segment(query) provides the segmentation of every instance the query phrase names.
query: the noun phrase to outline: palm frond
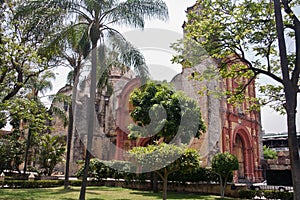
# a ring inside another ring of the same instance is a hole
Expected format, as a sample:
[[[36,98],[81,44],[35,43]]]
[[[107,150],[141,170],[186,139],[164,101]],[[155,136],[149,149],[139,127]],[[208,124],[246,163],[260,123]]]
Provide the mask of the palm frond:
[[[129,67],[133,67],[134,71],[138,75],[142,78],[148,78],[149,73],[148,68],[146,64],[145,59],[141,52],[136,48],[128,41],[117,31],[114,29],[109,29],[107,35],[110,41],[113,45],[112,50],[117,52],[119,62]]]
[[[163,1],[159,0],[127,0],[127,1],[119,3],[115,8],[106,12],[107,18],[108,23],[111,23],[136,27],[143,28],[144,26],[144,20],[147,19],[152,19],[167,20],[168,18],[168,10],[166,5]]]
[[[58,118],[62,120],[64,127],[66,127],[68,123],[68,117],[66,116],[66,112],[64,110],[54,106],[53,105],[50,109],[50,112],[54,115],[58,117]]]

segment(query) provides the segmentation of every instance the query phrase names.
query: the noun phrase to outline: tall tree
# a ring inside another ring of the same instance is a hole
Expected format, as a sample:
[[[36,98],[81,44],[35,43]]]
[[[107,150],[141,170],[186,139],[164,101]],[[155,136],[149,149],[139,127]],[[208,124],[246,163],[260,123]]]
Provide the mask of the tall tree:
[[[90,156],[90,152],[92,145],[94,121],[94,106],[96,90],[96,78],[97,70],[96,72],[97,58],[97,44],[102,37],[102,40],[106,32],[113,34],[121,34],[110,26],[114,24],[117,25],[119,24],[137,27],[143,27],[145,17],[152,18],[167,19],[167,9],[165,4],[159,0],[147,0],[143,1],[139,0],[121,2],[117,1],[102,1],[86,0],[78,4],[74,2],[70,8],[71,12],[78,14],[79,23],[86,25],[86,32],[88,33],[88,37],[91,43],[92,51],[91,83],[90,84],[90,95],[88,113],[88,135],[85,168],[81,190],[79,199],[85,199],[86,185]]]
[[[110,71],[113,67],[117,68],[125,73],[129,70],[129,67],[133,67],[135,71],[139,74],[146,74],[147,68],[143,55],[134,47],[127,41],[119,35],[110,35],[109,39],[104,43],[107,43],[98,49],[99,53],[105,54],[101,56],[102,62],[96,66],[98,70],[97,81],[97,95],[102,94],[102,90],[110,91],[110,89],[104,87],[109,87],[109,75]],[[67,82],[72,86],[72,101],[69,107],[68,133],[67,142],[67,149],[65,179],[65,188],[69,187],[68,186],[68,182],[70,158],[70,154],[71,142],[74,129],[73,121],[74,122],[75,107],[74,107],[76,99],[77,93],[77,87],[79,83],[79,77],[81,73],[82,68],[84,68],[84,60],[88,54],[86,47],[89,46],[85,33],[82,33],[82,31],[74,29],[74,31],[70,31],[66,38],[66,46],[63,51],[59,54],[62,58],[67,60],[68,66],[72,68],[69,74]],[[100,95],[97,99],[101,99]]]
[[[0,96],[0,104],[12,98],[20,92],[20,90],[26,86],[32,78],[36,78],[43,72],[47,71],[49,67],[43,58],[44,57],[39,56],[37,49],[34,43],[30,41],[24,39],[25,32],[24,31],[24,27],[18,22],[14,20],[15,11],[13,6],[9,7],[8,4],[5,10],[7,16],[0,18],[1,22],[1,29],[6,30],[6,33],[1,35],[1,39],[2,43],[0,48],[2,53],[1,56],[1,62],[0,87],[1,91]]]
[[[300,91],[299,85],[300,63],[300,22],[294,8],[300,7],[298,1],[281,1],[276,0],[272,1],[255,1],[247,0],[243,1],[219,0],[206,0],[204,1],[198,1],[188,14],[188,23],[185,25],[187,38],[196,42],[206,51],[208,55],[215,59],[219,63],[218,72],[221,77],[229,77],[235,79],[239,85],[234,92],[230,95],[233,99],[242,101],[242,95],[249,83],[260,75],[273,79],[266,84],[259,87],[259,91],[266,95],[266,98],[262,99],[262,104],[269,103],[276,110],[282,113],[286,113],[287,118],[288,136],[294,191],[294,199],[300,199],[300,169],[299,146],[296,134],[296,120],[297,96]],[[185,57],[180,60],[185,64],[190,65],[189,58]],[[293,44],[291,48],[287,49],[286,44]]]
[[[34,101],[41,106],[42,106],[39,95],[39,93],[43,93],[48,90],[52,89],[52,85],[50,79],[54,78],[54,73],[49,71],[40,75],[42,77],[35,77],[30,80],[29,81],[29,85],[24,88],[27,94],[26,93],[26,98],[27,98],[32,101]],[[27,170],[27,165],[29,152],[31,145],[32,135],[36,134],[38,133],[34,133],[34,129],[32,129],[30,124],[29,124],[25,151],[23,173],[25,174]],[[31,122],[26,122],[29,123]]]
[[[64,14],[73,14],[73,19],[77,20],[71,25],[75,26],[78,25],[85,26],[85,34],[91,44],[92,50],[88,45],[85,51],[92,51],[92,64],[90,90],[90,96],[89,103],[90,107],[88,113],[89,128],[88,133],[88,140],[86,156],[86,160],[88,161],[90,157],[90,150],[93,131],[94,117],[94,106],[96,83],[96,71],[97,55],[96,48],[99,41],[103,39],[106,33],[113,35],[121,35],[117,30],[112,27],[112,25],[124,25],[139,28],[143,28],[145,18],[150,19],[156,18],[163,20],[167,19],[168,14],[166,6],[164,2],[160,0],[129,0],[120,2],[112,0],[106,1],[103,0],[99,1],[92,0],[76,1],[67,1],[69,0],[60,1],[54,0],[46,1],[40,0],[42,1],[35,1],[25,2],[21,10],[26,11],[28,15],[32,15],[35,20],[33,24],[38,24],[39,20],[38,16],[43,15],[47,9],[60,7],[69,12]],[[80,199],[84,199],[85,195],[87,168],[84,176]],[[85,163],[88,169],[89,163],[86,162]],[[55,12],[53,16],[61,12]],[[145,75],[143,72],[141,76]]]

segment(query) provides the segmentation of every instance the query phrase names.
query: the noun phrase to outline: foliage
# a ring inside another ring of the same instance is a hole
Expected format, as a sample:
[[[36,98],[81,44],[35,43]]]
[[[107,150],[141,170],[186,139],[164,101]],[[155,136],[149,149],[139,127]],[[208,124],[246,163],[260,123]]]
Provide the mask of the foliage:
[[[144,181],[147,177],[147,173],[140,174],[134,173],[129,173],[132,172],[137,171],[136,165],[131,162],[127,161],[104,161],[97,159],[91,159],[89,170],[89,177],[98,182],[100,182],[106,178],[123,179],[127,182],[134,180]],[[168,178],[169,181],[182,183],[189,182],[219,182],[219,176],[214,173],[210,168],[203,168],[199,166],[189,170],[181,169],[175,173],[170,174]],[[82,177],[84,168],[83,166],[77,171],[76,175],[78,178]]]
[[[194,168],[188,172],[184,170],[180,170],[175,173],[170,174],[168,178],[169,181],[185,183],[188,182],[195,182],[193,183],[202,182],[208,182],[206,183],[213,182],[219,182],[219,176],[214,173],[210,168],[196,167],[198,168]]]
[[[1,66],[0,71],[0,103],[4,103],[18,94],[21,95],[27,93],[21,89],[26,88],[31,81],[41,75],[47,76],[48,71],[50,68],[48,64],[47,59],[40,55],[38,51],[38,46],[37,41],[33,38],[28,37],[28,33],[23,25],[27,22],[20,20],[15,20],[16,9],[14,3],[5,3],[1,5],[1,8],[5,14],[4,17],[0,17],[1,23],[0,31],[5,30],[5,34],[1,34],[1,39],[0,50],[1,54],[0,59]],[[41,44],[43,40],[41,37],[38,43]]]
[[[239,197],[239,198],[246,199],[253,199],[256,195],[257,191],[253,190],[240,190],[238,191]]]
[[[225,153],[218,153],[215,155],[214,156],[212,160],[212,169],[215,173],[219,175],[220,179],[221,196],[224,197],[224,191],[226,187],[227,182],[230,175],[232,175],[232,173],[234,170],[238,170],[238,168],[239,166],[237,157],[227,152],[223,152]]]
[[[259,87],[260,92],[267,96],[260,102],[263,104],[269,103],[274,109],[282,111],[284,101],[283,97],[282,76],[280,69],[280,61],[278,55],[277,36],[275,22],[273,5],[266,1],[245,1],[233,2],[230,0],[223,1],[217,0],[207,0],[205,1],[198,1],[192,11],[188,13],[188,22],[185,27],[186,31],[186,40],[193,40],[199,46],[187,45],[186,46],[190,53],[190,48],[202,55],[204,50],[207,56],[217,59],[220,63],[218,70],[223,78],[232,78],[241,85],[233,94],[238,94],[243,90],[248,81],[243,83],[241,77],[248,78],[250,82],[260,74],[269,76],[281,85],[271,82]],[[191,63],[192,66],[201,62],[203,59],[197,63],[193,62],[195,56],[190,55],[181,55],[183,61]],[[290,74],[292,74],[293,64],[295,60],[295,52],[289,51]],[[292,40],[295,39],[291,30],[287,30],[287,38]],[[277,93],[271,92],[276,88]],[[288,24],[291,22],[286,17]]]
[[[263,148],[263,152],[265,160],[266,159],[276,159],[277,157],[277,153],[276,151],[271,149],[268,147],[264,145]]]
[[[18,170],[19,165],[24,161],[25,143],[27,139],[30,139],[33,146],[37,147],[40,139],[40,135],[48,131],[49,127],[47,123],[50,118],[45,107],[41,103],[37,101],[24,98],[18,98],[14,98],[1,105],[5,105],[5,111],[10,114],[10,119],[8,116],[4,116],[9,119],[10,123],[14,129],[13,128],[13,132],[2,139],[3,146],[1,146],[1,159],[3,159],[3,163],[7,163],[5,165],[1,165],[1,168],[6,169],[11,169]],[[26,138],[23,141],[24,137],[30,133],[33,136],[30,138]]]
[[[267,199],[275,199],[292,200],[293,198],[293,192],[284,192],[268,190],[240,190],[238,191],[239,195],[239,198],[246,199],[252,199],[256,196],[258,197],[262,197],[262,196],[266,198]]]
[[[166,199],[167,192],[167,188],[168,176],[173,173],[177,171],[181,171],[190,172],[194,168],[199,167],[200,163],[200,157],[197,151],[193,149],[189,149],[184,146],[178,146],[171,144],[162,143],[157,145],[149,145],[145,147],[135,147],[129,151],[130,156],[135,159],[138,164],[141,168],[141,172],[151,172],[153,171],[157,173],[163,181],[163,199]]]
[[[141,137],[152,137],[152,141],[163,137],[165,142],[169,142],[177,136],[176,140],[181,140],[182,143],[190,143],[191,138],[200,136],[201,132],[205,131],[205,125],[201,117],[200,109],[198,106],[196,101],[179,92],[175,92],[167,83],[155,82],[149,82],[147,84],[143,85],[139,88],[137,88],[130,94],[130,102],[134,108],[130,113],[130,115],[136,124],[131,124],[129,127],[130,131],[129,138],[134,139]]]
[[[91,159],[90,163],[88,176],[98,182],[101,182],[104,178],[125,179],[125,181],[140,180],[144,180],[145,178],[145,174],[140,174],[130,173],[137,171],[136,164],[135,166],[132,162],[126,161],[117,161],[119,160],[111,161],[105,161],[97,159]],[[78,178],[83,176],[84,166],[83,166],[77,171],[76,175]]]
[[[24,180],[5,180],[3,184],[7,186],[9,188],[42,188],[57,187],[63,185],[63,180],[36,180],[32,181]]]
[[[185,27],[187,37],[194,40],[202,45],[208,56],[217,62],[215,69],[221,78],[233,79],[239,85],[234,90],[226,93],[231,102],[241,102],[245,99],[243,94],[247,91],[248,85],[253,83],[255,79],[260,76],[268,79],[262,85],[258,87],[259,92],[263,95],[260,100],[260,104],[267,104],[282,114],[287,113],[287,122],[292,173],[293,175],[293,183],[295,194],[295,199],[300,199],[300,163],[298,147],[299,147],[296,134],[297,129],[296,124],[297,97],[300,91],[300,67],[299,63],[300,57],[300,26],[299,13],[295,12],[299,5],[299,1],[293,0],[256,1],[248,0],[238,1],[224,0],[206,0],[202,1],[198,1],[188,14],[188,22]]]
[[[283,192],[277,191],[263,190],[262,193],[263,191],[263,196],[267,199],[277,199],[288,200],[292,200],[293,198],[293,192]]]
[[[42,171],[44,175],[48,175],[49,176],[51,175],[56,164],[57,164],[63,160],[62,156],[64,155],[65,151],[65,140],[63,136],[55,135],[57,136],[51,136],[50,134],[46,134],[41,137],[37,154],[37,161],[40,165],[41,171]]]
[[[4,170],[15,170],[19,171],[19,166],[23,161],[25,142],[21,140],[20,139],[20,134],[21,134],[19,129],[15,129],[10,135],[7,135],[1,138],[0,139],[0,164],[1,162],[0,169],[0,173]]]
[[[195,167],[198,167],[200,163],[200,157],[196,150],[192,149],[189,149],[184,146],[179,146],[172,144],[161,143],[156,145],[149,145],[145,147],[135,147],[129,151],[130,156],[134,158],[142,168],[142,171],[151,171],[164,172],[165,169],[167,169],[168,173],[173,173],[174,171],[183,170],[189,171]]]

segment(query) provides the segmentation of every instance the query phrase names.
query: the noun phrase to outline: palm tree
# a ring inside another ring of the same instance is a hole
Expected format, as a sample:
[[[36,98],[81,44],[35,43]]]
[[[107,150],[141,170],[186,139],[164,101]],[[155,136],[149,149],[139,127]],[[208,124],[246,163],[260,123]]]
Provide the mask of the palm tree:
[[[123,25],[136,28],[143,28],[145,23],[145,19],[155,19],[166,20],[168,17],[168,13],[166,5],[162,0],[128,0],[120,2],[119,0],[94,0],[70,1],[66,0],[62,1],[54,0],[50,0],[46,1],[42,0],[25,2],[25,7],[32,9],[26,9],[28,14],[31,13],[27,11],[35,12],[32,8],[43,9],[56,7],[65,8],[68,12],[64,14],[75,14],[75,22],[71,24],[71,28],[78,25],[85,27],[85,31],[82,35],[87,37],[91,45],[91,50],[88,45],[84,45],[84,52],[92,51],[92,66],[91,73],[90,94],[88,114],[88,137],[86,157],[85,168],[82,184],[80,195],[80,199],[85,199],[86,181],[90,157],[91,142],[93,137],[94,117],[94,106],[96,90],[96,76],[97,52],[96,48],[99,41],[103,43],[105,36],[115,36],[120,39],[125,40],[122,36],[116,29],[111,26],[116,25]],[[145,78],[146,74],[141,71],[140,76]],[[39,15],[44,13],[38,12]]]
[[[88,171],[90,159],[90,152],[92,145],[94,121],[94,106],[96,90],[96,78],[97,70],[96,72],[97,58],[97,45],[99,41],[102,42],[106,33],[110,35],[121,35],[117,30],[111,27],[111,25],[124,25],[143,28],[145,18],[156,18],[164,20],[167,19],[168,13],[167,8],[164,2],[160,0],[129,0],[122,2],[115,0],[98,0],[100,1],[92,0],[84,0],[79,4],[74,2],[70,8],[71,12],[78,14],[79,24],[86,25],[86,32],[88,33],[88,37],[91,43],[92,51],[92,65],[91,74],[90,95],[88,113],[88,137],[86,154],[85,167],[80,195],[79,199],[85,199],[86,187]]]
[[[66,163],[65,180],[64,187],[67,188],[69,184],[69,170],[70,162],[71,154],[70,156],[72,138],[74,134],[73,122],[74,122],[76,95],[77,97],[77,87],[79,83],[79,78],[81,70],[83,66],[83,60],[87,57],[89,49],[85,47],[89,46],[87,43],[87,37],[86,32],[82,33],[82,26],[80,27],[73,27],[73,30],[69,32],[63,43],[66,47],[62,47],[63,51],[60,52],[60,56],[65,60],[67,60],[68,66],[72,69],[69,73],[67,79],[67,83],[72,86],[72,99],[71,104],[68,111],[69,112],[67,144]],[[128,71],[127,67],[133,67],[136,73],[144,76],[148,74],[148,69],[146,65],[145,60],[142,54],[119,34],[109,34],[109,39],[108,43],[109,47],[103,45],[101,46],[105,49],[99,48],[99,53],[106,51],[104,56],[100,56],[102,60],[98,67],[99,67],[98,72],[99,78],[97,81],[97,90],[102,91],[104,87],[108,87],[109,83],[108,79],[109,75],[109,70],[113,67],[118,68],[125,72]],[[86,50],[87,52],[83,51]]]

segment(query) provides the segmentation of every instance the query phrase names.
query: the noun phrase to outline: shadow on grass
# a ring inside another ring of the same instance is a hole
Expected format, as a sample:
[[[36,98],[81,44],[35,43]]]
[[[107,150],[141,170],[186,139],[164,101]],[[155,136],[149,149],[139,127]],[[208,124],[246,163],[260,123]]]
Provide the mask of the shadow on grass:
[[[203,200],[230,200],[233,198],[222,198],[209,195],[197,194],[184,193],[168,192],[167,195],[167,199],[186,199]],[[161,199],[162,197],[162,192],[157,193],[147,192],[133,191],[135,192],[130,192],[130,194],[145,196],[150,197],[156,199]]]
[[[57,189],[54,191],[49,193],[54,195],[57,194],[65,194],[73,192],[77,192],[79,190],[77,189],[70,188],[66,189],[62,188],[61,189]]]

